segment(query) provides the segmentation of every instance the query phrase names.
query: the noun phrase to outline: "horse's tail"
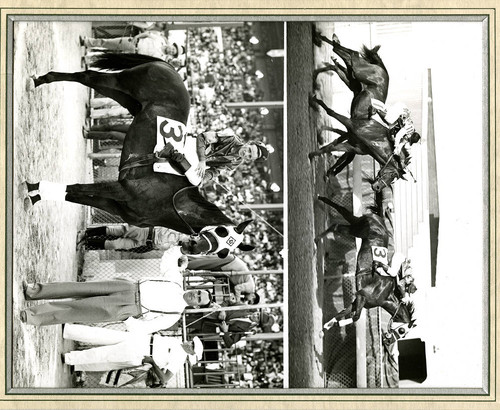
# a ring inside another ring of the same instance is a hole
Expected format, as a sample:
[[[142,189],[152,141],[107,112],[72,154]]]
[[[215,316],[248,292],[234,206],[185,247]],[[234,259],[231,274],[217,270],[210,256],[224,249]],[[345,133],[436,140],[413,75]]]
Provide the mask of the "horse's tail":
[[[140,54],[126,53],[119,53],[105,52],[92,58],[91,67],[102,69],[117,70],[129,69],[146,63],[155,62],[162,62],[166,64],[170,64],[163,60],[155,57]]]
[[[359,219],[351,212],[344,207],[335,203],[328,198],[322,196],[318,196],[318,199],[337,210],[342,216],[345,220],[352,224],[356,223]]]
[[[378,45],[371,49],[364,45],[362,47],[361,53],[364,58],[369,62],[376,65],[382,67],[386,72],[387,70],[382,60],[378,54],[378,50],[382,46]]]

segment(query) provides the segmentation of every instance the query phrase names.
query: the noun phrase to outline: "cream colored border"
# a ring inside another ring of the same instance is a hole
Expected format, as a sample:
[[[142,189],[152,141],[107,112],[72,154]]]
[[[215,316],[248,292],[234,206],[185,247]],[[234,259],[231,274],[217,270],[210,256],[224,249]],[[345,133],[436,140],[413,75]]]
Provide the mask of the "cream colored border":
[[[118,396],[42,394],[5,395],[5,367],[0,368],[0,408],[37,409],[69,408],[106,409],[166,409],[214,409],[256,409],[303,409],[307,408],[322,409],[332,408],[353,409],[487,409],[500,408],[496,395],[497,389],[497,375],[496,360],[497,352],[495,319],[498,309],[496,302],[496,271],[500,265],[495,256],[498,224],[496,206],[498,195],[495,188],[499,181],[496,172],[496,138],[497,104],[496,66],[498,62],[496,29],[498,22],[496,1],[394,1],[354,1],[277,1],[272,3],[274,8],[264,8],[271,3],[261,0],[255,1],[220,1],[211,6],[205,1],[194,0],[186,1],[153,1],[141,2],[142,8],[137,8],[138,2],[128,0],[112,1],[64,0],[47,2],[38,1],[0,0],[1,11],[0,28],[1,53],[0,68],[0,137],[1,207],[4,217],[6,210],[6,97],[6,14],[29,14],[46,15],[89,14],[212,15],[224,15],[315,16],[318,21],[325,15],[431,15],[463,16],[468,15],[488,15],[491,23],[489,44],[491,52],[490,59],[490,161],[491,258],[490,289],[491,337],[489,394],[484,396],[463,396],[441,395],[438,391],[424,395],[389,395],[383,396],[352,394],[324,396],[321,391],[305,389],[293,394],[282,393],[265,396],[249,394],[205,395],[122,395]],[[0,298],[0,328],[5,330],[5,286]],[[6,228],[5,216],[0,222],[0,232],[5,233]],[[0,264],[5,268],[5,252],[0,252]],[[5,235],[0,235],[0,246],[5,249]],[[6,335],[3,331],[0,335],[2,346],[5,346]],[[3,269],[2,283],[5,283],[5,269]],[[5,356],[5,347],[1,353]]]

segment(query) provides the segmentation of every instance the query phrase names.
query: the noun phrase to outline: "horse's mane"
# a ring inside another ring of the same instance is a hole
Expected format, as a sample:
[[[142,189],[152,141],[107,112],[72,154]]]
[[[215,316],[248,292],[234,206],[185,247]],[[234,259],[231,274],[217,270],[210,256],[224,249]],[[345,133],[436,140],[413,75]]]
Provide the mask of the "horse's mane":
[[[369,49],[367,46],[363,45],[362,48],[361,53],[364,58],[369,62],[373,64],[377,65],[381,67],[387,72],[387,70],[382,60],[378,54],[378,50],[379,50],[381,46],[379,45],[375,46],[373,49]]]
[[[128,53],[122,53],[104,52],[94,57],[93,56],[90,66],[101,69],[116,70],[120,70],[132,68],[142,64],[153,62],[161,62],[173,67],[172,65],[161,59],[154,57],[140,54]]]
[[[405,305],[410,317],[410,321],[412,321],[414,320],[413,316],[415,312],[415,307],[414,302],[410,301],[408,301]]]
[[[211,225],[236,225],[233,221],[226,216],[218,207],[204,198],[201,194],[197,187],[192,186],[183,189],[177,192],[174,197],[173,202],[175,210],[183,221],[196,232],[200,232],[205,227]]]

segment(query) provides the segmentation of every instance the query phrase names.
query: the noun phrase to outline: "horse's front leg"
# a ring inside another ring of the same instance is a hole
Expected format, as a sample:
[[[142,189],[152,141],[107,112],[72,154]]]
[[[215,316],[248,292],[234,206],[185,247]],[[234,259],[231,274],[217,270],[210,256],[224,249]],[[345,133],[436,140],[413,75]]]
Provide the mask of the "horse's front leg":
[[[317,142],[320,146],[321,145],[323,144],[323,133],[327,131],[336,133],[337,134],[341,136],[335,140],[334,143],[337,144],[346,141],[348,138],[348,134],[346,131],[333,127],[325,125],[323,125],[317,132]]]

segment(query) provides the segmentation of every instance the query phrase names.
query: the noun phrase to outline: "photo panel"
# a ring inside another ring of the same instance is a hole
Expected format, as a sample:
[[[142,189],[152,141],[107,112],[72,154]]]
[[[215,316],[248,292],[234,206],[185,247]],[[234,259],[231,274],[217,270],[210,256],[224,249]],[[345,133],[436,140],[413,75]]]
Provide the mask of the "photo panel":
[[[488,87],[488,19],[484,16],[456,18],[361,16],[287,24],[289,221],[289,276],[290,317],[303,319],[289,322],[290,358],[289,381],[291,388],[330,388],[342,392],[362,388],[367,392],[380,392],[380,387],[413,394],[437,388],[444,392],[486,394],[491,371],[488,366],[489,317],[488,313],[489,267],[489,170]],[[468,108],[465,117],[456,118],[465,100]],[[466,56],[466,64],[456,64],[458,56]]]
[[[30,15],[10,19],[11,48],[9,52],[12,150],[10,154],[12,206],[9,223],[12,245],[9,285],[11,302],[7,318],[10,343],[7,386],[15,392],[43,391],[112,393],[135,392],[141,394],[195,390],[278,389],[284,387],[284,201],[283,153],[284,139],[284,22],[237,18],[210,19],[193,21],[157,15],[45,16]]]

